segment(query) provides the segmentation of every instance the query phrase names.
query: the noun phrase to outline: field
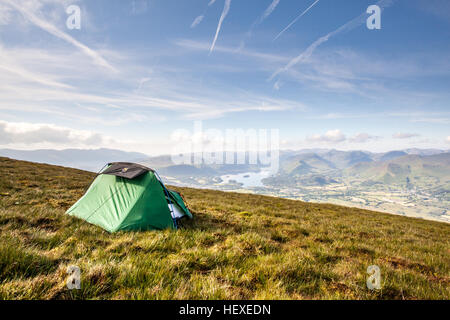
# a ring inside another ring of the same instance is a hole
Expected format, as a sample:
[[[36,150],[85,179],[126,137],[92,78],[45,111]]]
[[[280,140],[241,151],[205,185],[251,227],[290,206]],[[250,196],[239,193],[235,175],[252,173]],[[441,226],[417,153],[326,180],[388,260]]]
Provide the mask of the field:
[[[182,230],[174,231],[122,232],[112,234],[64,213],[83,193],[93,177],[92,173],[79,170],[0,158],[0,299],[450,299],[450,224],[442,223],[327,204],[315,204],[264,196],[185,188],[174,188],[182,193],[194,216],[193,220],[184,222]],[[81,290],[68,290],[66,286],[67,266],[78,265],[81,270]],[[381,290],[370,290],[366,288],[367,268],[371,265],[378,265],[381,270]]]

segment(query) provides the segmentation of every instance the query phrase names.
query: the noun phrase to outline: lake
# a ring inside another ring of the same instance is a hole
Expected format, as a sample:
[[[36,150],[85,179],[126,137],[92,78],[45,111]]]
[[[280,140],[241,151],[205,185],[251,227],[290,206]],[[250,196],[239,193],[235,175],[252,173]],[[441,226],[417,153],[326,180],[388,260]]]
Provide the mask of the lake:
[[[224,181],[220,184],[224,184],[227,183],[231,180],[234,180],[238,182],[243,184],[243,187],[262,187],[264,186],[261,180],[270,176],[272,173],[268,170],[262,170],[259,172],[249,172],[237,174],[236,174],[223,175],[219,177]]]

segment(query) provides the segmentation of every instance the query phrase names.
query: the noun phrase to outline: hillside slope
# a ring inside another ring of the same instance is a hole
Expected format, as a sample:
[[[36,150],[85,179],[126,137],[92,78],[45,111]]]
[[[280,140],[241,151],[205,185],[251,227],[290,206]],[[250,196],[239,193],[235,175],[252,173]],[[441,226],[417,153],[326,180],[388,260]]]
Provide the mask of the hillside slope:
[[[102,168],[106,162],[123,161],[136,161],[147,158],[148,156],[144,154],[135,152],[128,152],[112,149],[100,148],[102,149],[69,149],[59,150],[49,149],[27,150],[4,149],[0,149],[0,156],[28,161],[73,167],[96,172]]]
[[[183,194],[194,216],[194,220],[185,222],[182,230],[117,233],[110,234],[95,226],[64,214],[65,210],[79,198],[93,177],[92,173],[66,168],[0,158],[0,295],[0,299],[131,299],[333,299],[450,299],[450,225],[446,224],[332,205],[322,205],[262,196],[183,188],[175,188]],[[366,288],[367,267],[374,264],[381,268],[382,290],[372,292]],[[81,268],[81,290],[68,291],[65,284],[67,277],[66,270],[72,264]]]

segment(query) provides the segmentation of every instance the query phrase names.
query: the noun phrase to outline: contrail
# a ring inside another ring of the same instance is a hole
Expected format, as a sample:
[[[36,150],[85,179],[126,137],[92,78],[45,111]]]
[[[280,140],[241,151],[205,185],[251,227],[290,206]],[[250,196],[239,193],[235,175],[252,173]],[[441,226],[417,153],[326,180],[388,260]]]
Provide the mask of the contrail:
[[[279,4],[280,0],[273,0],[270,5],[269,5],[261,16],[255,21],[253,23],[250,28],[245,35],[244,39],[241,42],[240,47],[236,50],[238,51],[242,50],[244,48],[246,40],[252,36],[253,29],[258,25],[262,23],[265,19],[269,17]]]
[[[75,39],[71,36],[61,31],[53,25],[46,21],[39,18],[31,12],[13,1],[7,0],[6,2],[15,9],[19,11],[26,18],[36,26],[53,35],[73,45],[78,48],[87,55],[93,59],[95,63],[103,67],[105,67],[115,72],[118,71],[113,67],[99,54],[85,45],[81,43]]]
[[[273,41],[274,41],[279,37],[288,29],[296,22],[305,14],[320,1],[318,0],[317,0],[305,10],[298,16],[286,27],[275,37]]]
[[[210,0],[210,1],[207,6],[203,12],[204,13],[200,15],[195,18],[190,27],[193,28],[194,28],[199,24],[200,24],[205,16],[205,15],[207,11],[208,7],[212,6],[216,1],[217,0]]]
[[[213,50],[218,37],[219,31],[220,33],[221,26],[224,20],[228,13],[230,8],[231,0],[225,0],[224,7],[220,18],[219,21],[215,35],[215,36],[209,51],[211,53]]]
[[[271,15],[271,14],[275,9],[278,5],[280,1],[281,0],[273,0],[271,4],[269,6],[264,12],[260,19],[259,18],[259,23],[262,23],[265,19]]]
[[[203,20],[204,16],[205,15],[199,15],[201,16],[197,16],[194,20],[191,25],[191,28],[194,28],[195,27]]]
[[[281,68],[272,74],[269,80],[273,80],[279,74],[287,71],[298,63],[306,61],[313,53],[318,46],[327,41],[332,37],[341,33],[349,31],[365,23],[367,17],[367,13],[365,12],[357,17],[351,20],[337,29],[318,39],[314,42],[304,51],[299,55],[291,60],[285,67]],[[393,4],[394,0],[380,0],[377,4],[381,10],[390,6]]]

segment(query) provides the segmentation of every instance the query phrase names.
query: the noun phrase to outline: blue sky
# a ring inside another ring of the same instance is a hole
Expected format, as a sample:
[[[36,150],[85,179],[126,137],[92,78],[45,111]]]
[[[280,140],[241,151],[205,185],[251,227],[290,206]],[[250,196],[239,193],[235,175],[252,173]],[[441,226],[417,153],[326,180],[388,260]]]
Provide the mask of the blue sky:
[[[207,0],[65,1],[47,0],[25,1],[0,0],[0,147],[28,149],[45,148],[87,148],[110,147],[153,154],[169,153],[170,135],[177,129],[193,130],[194,120],[202,120],[204,128],[231,129],[280,129],[281,148],[327,148],[383,151],[415,147],[450,149],[450,2],[445,0],[366,0],[337,1],[333,0]],[[381,30],[369,30],[365,23],[367,7],[373,4],[382,6]],[[66,7],[77,4],[81,10],[81,29],[68,30]],[[281,31],[308,8],[307,12],[280,35]]]

